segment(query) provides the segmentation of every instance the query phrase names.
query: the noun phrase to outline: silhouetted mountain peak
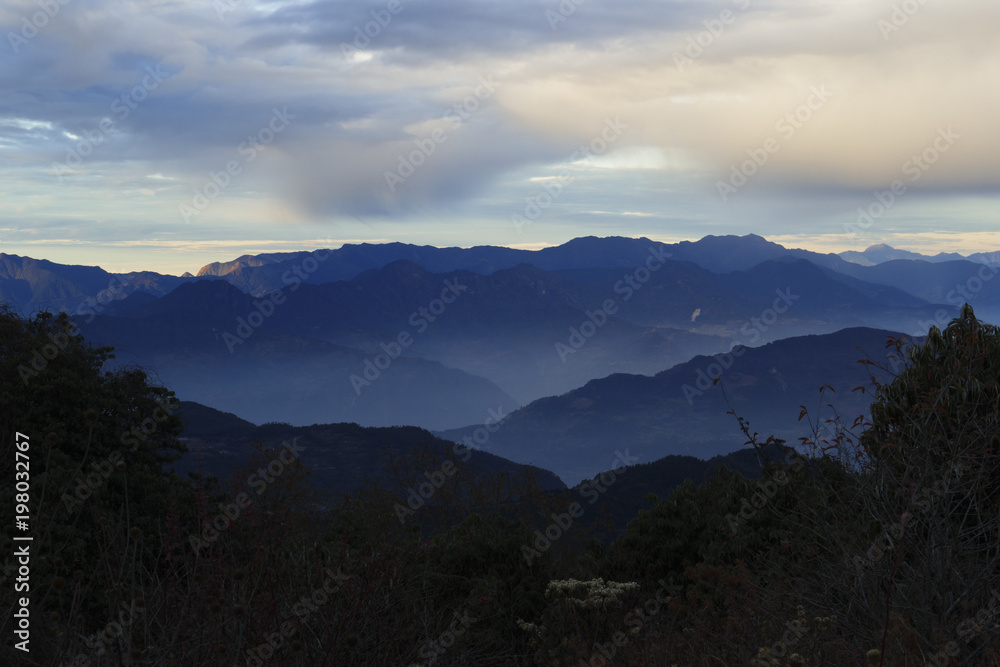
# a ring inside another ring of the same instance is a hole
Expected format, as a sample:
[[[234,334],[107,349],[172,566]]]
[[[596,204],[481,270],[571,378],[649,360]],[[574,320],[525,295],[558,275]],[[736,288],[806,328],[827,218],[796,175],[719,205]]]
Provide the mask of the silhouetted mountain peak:
[[[388,263],[381,268],[369,269],[361,273],[352,281],[360,284],[373,283],[381,283],[422,282],[432,273],[419,264],[408,259],[400,259]]]
[[[941,262],[953,260],[963,260],[967,258],[955,253],[939,253],[934,256],[925,255],[920,253],[900,249],[881,243],[869,246],[863,252],[853,251],[846,251],[839,254],[841,258],[850,262],[864,266],[872,266],[898,260],[909,260],[933,262]]]
[[[190,316],[198,316],[204,314],[218,315],[231,312],[241,312],[246,310],[252,298],[225,280],[214,278],[207,278],[181,284],[171,292],[154,301],[148,302],[144,299],[134,301],[135,307],[121,307],[122,314],[128,317],[159,315],[177,313],[184,313]]]
[[[267,253],[256,255],[246,254],[227,262],[214,262],[204,266],[198,271],[197,276],[222,276],[246,267],[257,267],[296,259],[309,253],[305,250],[296,252],[274,253]]]

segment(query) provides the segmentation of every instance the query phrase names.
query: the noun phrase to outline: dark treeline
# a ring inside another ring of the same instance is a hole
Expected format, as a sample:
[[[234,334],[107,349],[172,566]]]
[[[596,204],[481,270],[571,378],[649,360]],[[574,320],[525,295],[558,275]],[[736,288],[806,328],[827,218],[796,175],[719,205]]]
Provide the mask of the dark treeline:
[[[870,416],[849,421],[802,413],[814,434],[796,451],[758,435],[741,420],[750,453],[678,485],[649,479],[655,467],[623,466],[596,487],[547,490],[531,473],[468,474],[447,464],[448,449],[388,451],[393,475],[347,496],[326,498],[292,443],[250,452],[249,461],[226,480],[167,472],[185,452],[176,400],[138,367],[106,371],[111,352],[71,334],[65,317],[42,313],[31,319],[0,310],[0,489],[13,507],[22,479],[29,482],[27,529],[9,520],[3,539],[4,664],[69,665],[839,665],[990,665],[1000,663],[1000,440],[1000,330],[980,322],[968,306],[942,332],[935,327],[920,346],[889,340],[900,359],[889,382],[872,381],[860,389],[875,397]],[[31,534],[29,590],[18,593],[17,537]],[[30,653],[15,648],[22,596],[29,596]],[[427,481],[434,489],[424,503],[408,502],[408,491]],[[654,488],[640,506],[612,490]],[[17,477],[15,452],[24,441],[30,475]]]

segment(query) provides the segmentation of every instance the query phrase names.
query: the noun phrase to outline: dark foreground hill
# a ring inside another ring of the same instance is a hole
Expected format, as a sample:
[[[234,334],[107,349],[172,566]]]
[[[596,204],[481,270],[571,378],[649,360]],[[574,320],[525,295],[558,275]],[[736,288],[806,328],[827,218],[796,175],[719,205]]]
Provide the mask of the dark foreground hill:
[[[300,460],[313,471],[311,479],[313,486],[332,499],[357,491],[373,481],[382,480],[388,488],[396,481],[393,466],[418,456],[438,461],[451,460],[456,468],[475,479],[499,475],[518,476],[530,471],[543,491],[567,488],[559,478],[548,471],[512,462],[487,452],[469,450],[415,427],[367,428],[352,423],[318,424],[306,427],[294,427],[287,424],[271,423],[258,426],[232,415],[185,400],[180,407],[179,415],[185,427],[181,438],[190,450],[172,467],[183,475],[194,472],[228,481],[237,468],[246,466],[254,452],[255,441],[262,443],[265,450],[279,452],[288,444],[293,444]]]
[[[628,524],[644,509],[648,509],[659,499],[668,497],[676,488],[689,481],[697,485],[705,484],[720,467],[738,472],[748,479],[757,479],[761,473],[760,461],[752,448],[747,447],[731,453],[713,457],[706,461],[692,456],[671,455],[652,462],[632,465],[617,471],[609,469],[583,481],[564,493],[568,500],[580,502],[588,511],[580,520],[583,525],[593,526],[605,540],[609,541],[623,533]],[[779,460],[780,450],[772,444],[765,449],[766,460]]]

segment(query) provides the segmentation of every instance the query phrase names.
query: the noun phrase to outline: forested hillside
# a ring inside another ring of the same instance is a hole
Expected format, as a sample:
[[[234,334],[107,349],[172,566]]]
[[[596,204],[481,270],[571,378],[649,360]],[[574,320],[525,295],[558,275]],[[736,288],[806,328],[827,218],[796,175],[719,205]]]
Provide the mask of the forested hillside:
[[[283,442],[261,442],[228,480],[164,472],[187,448],[178,438],[185,427],[206,437],[254,435],[254,427],[234,417],[179,409],[169,390],[155,385],[141,369],[102,370],[109,353],[67,333],[67,319],[43,314],[29,320],[7,311],[0,313],[0,435],[27,453],[31,466],[28,528],[6,530],[2,576],[5,636],[12,637],[22,605],[12,594],[19,568],[12,536],[30,534],[30,660],[39,665],[746,665],[994,665],[1000,658],[1000,456],[1000,332],[966,308],[942,331],[934,327],[920,346],[889,338],[887,348],[904,361],[876,373],[856,390],[875,396],[870,418],[850,423],[817,424],[804,407],[800,418],[819,437],[783,444],[720,410],[747,442],[746,455],[709,473],[668,458],[654,466],[632,466],[624,452],[613,468],[572,489],[545,491],[535,475],[511,476],[484,469],[474,485],[457,479],[457,449],[398,450],[396,486],[372,485],[331,501],[312,483],[298,432]],[[613,519],[645,487],[651,491],[623,531],[610,530]],[[4,497],[14,498],[15,461],[12,455],[1,463]],[[40,349],[47,363],[26,383],[18,370]]]

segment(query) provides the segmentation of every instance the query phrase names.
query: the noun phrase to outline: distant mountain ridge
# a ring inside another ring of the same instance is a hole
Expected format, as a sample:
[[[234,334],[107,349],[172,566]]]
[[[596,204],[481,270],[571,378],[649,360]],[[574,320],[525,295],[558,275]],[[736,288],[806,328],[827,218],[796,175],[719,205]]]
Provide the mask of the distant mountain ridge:
[[[868,356],[875,361],[886,360],[886,341],[893,332],[868,328],[851,328],[828,334],[788,338],[755,348],[737,348],[732,355],[699,356],[652,376],[617,374],[594,380],[567,394],[539,399],[509,415],[489,438],[488,450],[510,459],[550,469],[571,486],[602,471],[616,451],[628,451],[643,464],[673,454],[705,459],[742,449],[745,439],[735,418],[726,414],[729,409],[719,386],[713,386],[712,380],[719,374],[735,411],[750,422],[751,430],[785,439],[789,445],[798,444],[797,438],[808,434],[805,422],[796,422],[800,405],[805,404],[815,420],[822,385],[830,385],[836,393],[827,393],[822,404],[832,403],[850,424],[857,415],[867,412],[872,395],[852,391],[855,387],[868,384],[868,371],[858,361]],[[437,433],[442,437],[460,442],[475,431],[473,426]],[[831,416],[829,409],[823,407],[822,419]]]
[[[840,275],[840,280],[806,260],[783,257],[740,271],[718,275],[686,261],[659,258],[639,283],[637,269],[599,269],[550,272],[525,264],[484,275],[465,270],[436,274],[406,259],[364,272],[354,279],[323,284],[299,283],[263,297],[249,296],[224,280],[208,279],[185,283],[157,300],[135,293],[79,325],[90,340],[117,348],[118,358],[158,368],[163,378],[191,399],[243,415],[258,414],[298,424],[348,420],[375,427],[406,423],[428,428],[455,428],[484,417],[487,408],[509,410],[541,397],[562,394],[595,379],[618,373],[654,374],[699,354],[722,352],[732,344],[757,345],[786,336],[830,332],[847,326],[914,327],[941,309],[899,292]]]
[[[247,418],[306,425],[348,422],[380,427],[408,424],[464,437],[477,432],[491,413],[512,415],[489,444],[529,455],[570,478],[598,472],[607,463],[589,459],[609,443],[624,440],[657,456],[725,453],[731,440],[721,429],[718,404],[711,416],[700,407],[711,403],[701,386],[714,358],[737,345],[747,353],[730,372],[736,400],[748,400],[753,414],[788,436],[786,415],[772,410],[830,383],[855,361],[842,345],[864,337],[871,348],[883,349],[860,331],[924,333],[930,325],[945,326],[967,299],[983,320],[1000,311],[1000,283],[990,266],[965,260],[937,262],[900,258],[865,267],[834,255],[785,248],[758,236],[708,236],[696,242],[665,244],[646,239],[582,237],[538,252],[496,247],[438,248],[398,243],[347,245],[337,250],[246,256],[207,267],[202,278],[165,276],[146,271],[115,275],[96,267],[80,267],[0,254],[0,298],[18,297],[36,305],[66,304],[88,341],[116,348],[116,363],[140,363],[181,396]],[[767,410],[753,402],[768,399]]]
[[[337,250],[328,250],[331,261],[324,261],[309,281],[318,283],[350,279],[369,269],[376,269],[398,260],[408,260],[438,273],[462,269],[485,275],[521,264],[530,264],[546,271],[559,271],[638,266],[652,247],[676,260],[691,262],[716,274],[750,269],[761,262],[789,257],[808,260],[816,265],[851,275],[852,265],[871,266],[897,259],[939,262],[958,260],[990,264],[1000,263],[1000,251],[977,253],[964,257],[957,253],[940,253],[932,257],[879,244],[871,246],[863,252],[819,253],[803,249],[787,248],[755,234],[741,235],[708,235],[697,241],[663,243],[646,238],[610,237],[578,237],[559,245],[536,250],[523,250],[497,246],[451,247],[419,246],[401,243],[371,244],[346,244]],[[260,294],[305,257],[308,253],[273,253],[255,256],[247,255],[228,262],[205,265],[197,275],[220,275],[250,294]]]
[[[139,290],[156,296],[163,296],[192,278],[166,275],[143,271],[120,274],[109,273],[98,267],[58,264],[54,262],[0,253],[0,301],[6,301],[27,315],[41,310],[58,311],[64,309],[72,313],[100,312],[107,305]]]
[[[875,244],[862,251],[845,251],[838,254],[844,260],[864,266],[872,266],[894,260],[920,260],[934,263],[965,260],[976,263],[991,264],[1000,263],[1000,251],[974,253],[967,256],[956,253],[938,253],[934,255],[926,255],[919,253],[895,248],[886,244]]]
[[[608,237],[579,237],[560,245],[533,251],[493,246],[477,246],[469,248],[422,246],[399,243],[375,244],[347,244],[336,250],[322,250],[323,255],[329,254],[309,275],[305,281],[318,284],[353,279],[366,270],[378,269],[398,260],[407,260],[435,273],[464,270],[486,275],[522,264],[529,264],[543,270],[552,272],[583,269],[602,269],[635,267],[641,265],[652,251],[665,254],[674,260],[691,262],[716,274],[749,269],[761,262],[789,255],[806,259],[835,270],[849,264],[835,255],[785,248],[751,233],[745,236],[707,236],[698,241],[669,244],[644,238]],[[253,266],[234,260],[236,268],[220,276],[245,292],[258,296],[286,284],[305,256]],[[201,269],[208,274],[213,264]]]
[[[257,267],[289,260],[296,260],[308,255],[308,250],[282,253],[267,253],[256,255],[244,255],[227,262],[214,262],[204,266],[197,272],[196,277],[211,276],[222,276],[244,267]]]
[[[400,243],[370,244],[346,244],[339,249],[244,255],[233,260],[208,264],[199,271],[199,276],[173,276],[144,271],[117,274],[95,267],[74,266],[0,253],[0,300],[12,301],[26,314],[39,309],[85,311],[100,295],[104,302],[119,300],[139,290],[161,297],[181,284],[200,278],[222,279],[254,297],[300,282],[319,284],[354,279],[365,271],[379,269],[396,261],[408,260],[435,274],[464,269],[484,276],[525,263],[550,272],[614,269],[640,266],[651,251],[667,254],[673,261],[687,261],[717,275],[748,270],[763,262],[784,259],[804,259],[824,269],[835,271],[834,280],[845,276],[871,283],[891,286],[923,299],[931,291],[911,289],[894,275],[876,274],[865,271],[892,261],[930,262],[963,261],[971,276],[981,264],[1000,263],[1000,252],[977,253],[965,258],[953,253],[929,257],[876,244],[861,254],[852,250],[839,255],[786,248],[754,234],[739,236],[707,236],[697,241],[668,244],[644,238],[606,237],[583,237],[536,251],[490,246],[440,248]],[[949,285],[937,285],[947,293]]]
[[[310,332],[285,331],[273,317],[257,330],[246,321],[254,312],[261,316],[254,299],[224,281],[206,280],[187,284],[161,299],[137,303],[114,314],[99,314],[89,323],[78,317],[78,325],[90,343],[114,346],[118,364],[135,363],[154,369],[161,381],[185,398],[246,417],[303,424],[339,422],[357,422],[372,426],[415,424],[429,426],[466,423],[470,418],[485,418],[486,406],[511,409],[519,404],[490,381],[428,359],[409,356],[397,358],[387,366],[365,371],[377,354],[308,336]],[[369,383],[356,389],[351,380],[354,373]]]

